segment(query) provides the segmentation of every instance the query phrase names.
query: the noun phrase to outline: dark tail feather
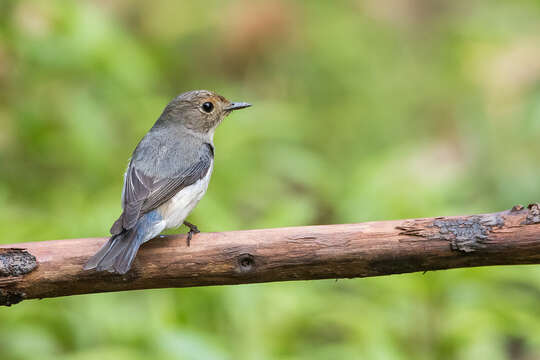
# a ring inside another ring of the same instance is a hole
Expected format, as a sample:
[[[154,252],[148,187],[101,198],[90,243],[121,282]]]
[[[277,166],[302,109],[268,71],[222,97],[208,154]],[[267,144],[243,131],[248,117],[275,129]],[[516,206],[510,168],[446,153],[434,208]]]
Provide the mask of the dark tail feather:
[[[98,252],[89,259],[82,269],[86,270],[90,270],[96,268],[105,257],[112,249],[120,241],[123,234],[118,234],[120,235],[115,235],[110,238],[101,248]]]
[[[124,275],[129,270],[137,252],[142,242],[142,236],[136,236],[135,228],[111,237],[105,245],[93,256],[92,256],[84,267],[84,270],[96,269],[98,271],[106,271]]]
[[[119,274],[125,274],[131,267],[131,265],[139,249],[142,244],[142,236],[135,236],[130,243],[116,258],[113,266]]]

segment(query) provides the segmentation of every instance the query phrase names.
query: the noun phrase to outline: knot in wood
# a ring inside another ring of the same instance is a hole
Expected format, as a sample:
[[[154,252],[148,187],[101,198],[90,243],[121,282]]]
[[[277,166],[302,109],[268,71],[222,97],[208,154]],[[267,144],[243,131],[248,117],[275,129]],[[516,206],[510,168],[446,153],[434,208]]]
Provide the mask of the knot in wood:
[[[244,254],[239,255],[237,259],[238,265],[238,271],[241,272],[247,272],[252,271],[255,265],[255,260],[254,256],[248,253],[244,253]]]

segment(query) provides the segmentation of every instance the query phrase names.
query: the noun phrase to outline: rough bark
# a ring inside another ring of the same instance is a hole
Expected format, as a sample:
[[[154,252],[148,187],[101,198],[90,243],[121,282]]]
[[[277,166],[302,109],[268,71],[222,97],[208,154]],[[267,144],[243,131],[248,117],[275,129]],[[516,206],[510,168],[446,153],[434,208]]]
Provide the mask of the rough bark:
[[[96,238],[33,242],[0,246],[0,305],[10,305],[26,299],[55,297],[80,294],[137,289],[221,285],[277,281],[364,277],[454,268],[495,265],[540,264],[540,205],[533,204],[526,208],[519,205],[508,211],[480,215],[372,222],[355,224],[297,227],[198,234],[194,236],[190,247],[186,246],[185,235],[165,236],[154,239],[142,247],[131,271],[124,275],[83,271],[82,267],[89,257],[97,251],[106,239]]]

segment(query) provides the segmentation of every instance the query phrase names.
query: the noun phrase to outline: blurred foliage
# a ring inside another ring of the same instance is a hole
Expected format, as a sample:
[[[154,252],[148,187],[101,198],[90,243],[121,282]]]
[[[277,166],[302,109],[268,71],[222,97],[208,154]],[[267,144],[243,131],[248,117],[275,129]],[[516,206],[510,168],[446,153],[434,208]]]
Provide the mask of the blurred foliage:
[[[208,193],[190,218],[205,231],[351,222],[497,211],[540,199],[540,2],[529,0],[483,2],[459,0],[239,1],[16,1],[0,1],[0,242],[7,243],[105,235],[118,214],[123,172],[130,153],[170,99],[180,92],[200,88],[215,90],[232,100],[252,102],[254,106],[227,119],[216,132],[217,163]],[[157,290],[31,301],[0,310],[0,360],[36,359],[518,359],[540,359],[540,268],[531,266],[443,271],[369,279],[301,282],[191,289]]]

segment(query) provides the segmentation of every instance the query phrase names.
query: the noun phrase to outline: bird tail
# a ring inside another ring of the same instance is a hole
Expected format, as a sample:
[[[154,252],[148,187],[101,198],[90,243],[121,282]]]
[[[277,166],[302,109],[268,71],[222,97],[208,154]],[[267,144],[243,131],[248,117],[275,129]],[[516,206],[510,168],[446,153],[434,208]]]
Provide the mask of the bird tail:
[[[124,274],[128,272],[140,246],[143,242],[143,236],[138,235],[135,228],[129,230],[125,230],[119,234],[112,236],[108,241],[95,255],[90,258],[84,267],[84,270],[96,269],[98,271],[106,271],[118,274]]]

